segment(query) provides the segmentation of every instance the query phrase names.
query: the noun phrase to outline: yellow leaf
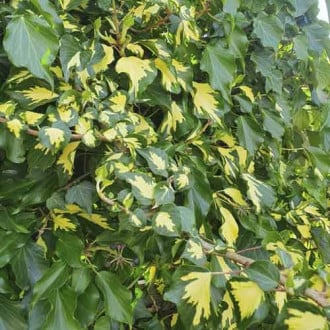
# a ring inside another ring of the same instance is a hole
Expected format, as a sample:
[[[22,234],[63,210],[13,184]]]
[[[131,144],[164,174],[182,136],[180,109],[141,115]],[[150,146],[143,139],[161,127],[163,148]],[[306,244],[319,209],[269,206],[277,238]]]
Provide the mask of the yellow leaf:
[[[92,66],[95,73],[99,73],[99,72],[107,70],[109,65],[114,61],[114,52],[112,47],[106,45],[102,45],[103,51],[104,51],[104,55],[102,59],[97,63]]]
[[[239,230],[239,228],[237,224],[235,219],[232,214],[229,210],[223,207],[220,207],[220,211],[224,221],[223,225],[221,227],[221,231],[223,236],[226,240],[229,245],[231,246],[235,243],[238,236]]]
[[[193,100],[197,114],[201,115],[206,114],[213,120],[221,125],[221,121],[219,117],[216,112],[218,109],[218,102],[215,96],[216,93],[208,83],[201,83],[193,82],[193,86],[195,90],[194,97],[193,95]]]
[[[138,57],[143,57],[144,53],[144,52],[143,48],[139,45],[137,44],[129,43],[126,47],[127,49],[136,55],[140,56]]]
[[[107,220],[107,219],[99,214],[93,214],[83,213],[79,213],[79,217],[80,216],[85,219],[105,229],[109,229],[110,231],[111,227],[108,225]]]
[[[228,291],[227,290],[223,298],[223,302],[225,302],[228,306],[226,310],[222,312],[222,317],[221,321],[223,329],[228,329],[228,325],[232,325],[232,321],[234,317],[234,306],[232,301],[230,297],[230,295]]]
[[[132,178],[128,179],[128,182],[136,188],[143,197],[149,199],[153,199],[154,197],[154,187],[155,185],[153,181],[151,181],[149,182],[144,179],[143,176],[137,174]]]
[[[44,115],[42,114],[30,111],[24,111],[23,116],[22,116],[24,120],[25,120],[27,124],[32,126],[38,124],[38,122],[42,119]]]
[[[301,330],[305,329],[312,330],[327,330],[328,328],[327,321],[325,317],[306,311],[302,311],[295,309],[288,309],[288,312],[290,316],[286,321],[285,319],[284,323],[288,326],[288,330]]]
[[[167,63],[159,58],[158,57],[155,61],[155,64],[156,68],[160,70],[162,74],[162,83],[166,90],[168,91],[172,91],[176,88],[178,83],[176,78],[172,71],[170,69]]]
[[[252,89],[248,86],[240,86],[240,88],[250,100],[252,103],[256,100],[255,99]]]
[[[264,299],[264,294],[261,288],[255,283],[251,281],[237,282],[239,281],[231,281],[231,292],[235,300],[238,304],[239,309],[240,313],[242,319],[250,317],[255,311],[259,306]]]
[[[229,187],[229,188],[224,189],[223,192],[230,197],[231,197],[234,202],[241,206],[247,206],[247,204],[243,198],[243,197],[241,193],[238,189]]]
[[[173,232],[175,231],[175,225],[172,220],[171,217],[171,215],[167,212],[160,212],[156,215],[155,222],[156,226],[159,227],[165,227],[168,231]]]
[[[55,148],[59,148],[61,144],[61,143],[65,141],[65,137],[64,133],[65,132],[60,129],[56,128],[45,128],[45,136],[46,134],[49,138],[50,144],[54,146]]]
[[[27,98],[31,99],[30,105],[38,104],[40,102],[47,101],[51,101],[58,97],[58,94],[55,93],[43,87],[35,86],[23,91],[22,94]]]
[[[20,136],[20,132],[21,132],[23,128],[23,124],[18,119],[15,119],[11,120],[6,123],[9,130],[11,132],[15,135],[16,138],[19,138]]]
[[[232,270],[227,264],[225,261],[226,260],[222,257],[218,256],[216,257],[222,272],[231,272]],[[228,274],[224,274],[224,276],[227,280],[228,279],[232,276],[229,273]]]
[[[276,291],[275,294],[275,301],[277,306],[279,310],[279,312],[281,311],[283,307],[287,300],[287,293],[285,292],[280,291]]]
[[[204,254],[202,246],[200,243],[195,242],[191,240],[189,240],[187,244],[187,252],[191,253],[191,256],[196,259],[200,259],[203,258]]]
[[[76,229],[76,225],[70,221],[71,220],[65,217],[61,214],[59,214],[53,217],[54,226],[54,230],[61,229],[67,231],[75,231]]]
[[[186,299],[188,303],[194,305],[196,309],[196,312],[193,321],[193,325],[196,326],[201,323],[201,318],[203,317],[206,319],[208,319],[211,313],[210,307],[211,297],[210,289],[211,283],[211,274],[207,272],[192,272],[187,275],[180,278],[183,281],[192,281],[185,286],[185,293],[182,299]]]
[[[119,73],[126,73],[130,78],[132,85],[132,89],[136,96],[139,89],[139,84],[142,79],[147,77],[149,73],[154,73],[154,69],[153,69],[151,60],[144,60],[137,58],[139,57],[131,56],[129,57],[123,57],[119,59],[116,65],[116,71]]]
[[[58,165],[63,165],[63,169],[70,175],[74,174],[73,173],[73,167],[76,150],[78,147],[80,143],[80,141],[76,142],[73,142],[68,144],[64,149],[62,153],[57,162]]]
[[[0,113],[4,114],[7,117],[14,113],[15,108],[15,104],[12,102],[11,101],[1,104],[0,105]]]
[[[117,112],[124,112],[125,110],[127,100],[127,96],[123,93],[117,93],[117,94],[110,97],[109,100],[111,103],[110,107],[112,111]]]

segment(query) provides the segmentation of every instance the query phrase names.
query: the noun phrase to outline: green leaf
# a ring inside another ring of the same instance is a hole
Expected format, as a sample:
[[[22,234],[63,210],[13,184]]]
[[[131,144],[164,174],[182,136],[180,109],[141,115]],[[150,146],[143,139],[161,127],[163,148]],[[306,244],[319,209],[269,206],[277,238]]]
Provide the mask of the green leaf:
[[[43,18],[29,13],[29,14],[20,15],[15,17],[8,23],[3,44],[6,51],[12,63],[18,67],[25,67],[34,75],[39,78],[44,79],[53,87],[53,78],[49,70],[49,68],[55,59],[59,46],[57,37],[52,29]]]
[[[262,207],[268,207],[268,208],[272,207],[276,200],[275,195],[275,194],[272,188],[263,182],[258,180],[251,175],[249,174],[243,174],[242,176],[243,178],[246,182],[248,186],[248,194],[247,192],[248,197],[253,203],[256,207],[256,212],[260,213],[262,209]]]
[[[296,53],[297,58],[305,61],[306,60],[307,60],[309,55],[308,52],[308,41],[306,37],[306,36],[301,34],[301,35],[296,36],[293,40],[294,44],[294,49]]]
[[[45,322],[43,325],[42,329],[48,330],[61,329],[80,330],[81,326],[74,316],[75,311],[77,303],[77,298],[75,293],[70,289],[68,288],[56,289],[49,298],[52,307],[49,314],[48,314]]]
[[[330,235],[326,230],[321,227],[315,227],[311,229],[312,236],[318,248],[318,250],[321,256],[323,261],[326,265],[330,263]]]
[[[100,294],[95,285],[91,284],[78,297],[76,313],[77,317],[81,324],[83,328],[88,328],[89,325],[92,324],[96,316],[101,299],[100,298]],[[96,329],[96,325],[95,327],[94,329]]]
[[[315,77],[317,83],[317,87],[321,89],[328,88],[329,88],[330,84],[330,64],[328,60],[329,59],[317,59],[319,60],[314,60],[313,62]]]
[[[35,284],[42,276],[46,270],[48,265],[46,260],[45,260],[43,248],[33,242],[29,241],[26,245],[16,251],[15,256],[11,262],[11,266],[16,276],[16,282],[20,288],[25,290],[29,288]]]
[[[250,118],[246,116],[241,116],[236,120],[237,126],[237,134],[240,142],[249,152],[252,156],[260,144],[264,142],[263,134],[257,123]]]
[[[310,146],[307,149],[310,154],[315,167],[319,170],[324,177],[326,177],[329,173],[330,175],[330,154],[326,152],[319,148]]]
[[[235,15],[240,5],[240,0],[222,0],[223,4],[223,11],[232,15]]]
[[[232,53],[227,49],[223,48],[219,42],[214,44],[208,44],[205,49],[200,63],[201,70],[205,71],[209,74],[211,86],[215,89],[220,91],[225,100],[231,103],[230,98],[230,93],[233,81],[234,81],[236,70],[235,60]]]
[[[9,329],[22,330],[27,330],[28,328],[26,321],[23,315],[23,309],[18,302],[11,301],[3,296],[4,295],[0,295],[0,306],[1,304],[0,313],[0,329],[5,330]]]
[[[56,249],[58,256],[70,266],[73,267],[79,267],[82,265],[81,262],[81,257],[83,254],[84,243],[76,236],[69,233],[63,232],[62,232],[57,242]]]
[[[6,129],[4,128],[3,124],[0,124],[0,149],[4,149],[6,156],[11,162],[16,163],[21,163],[25,161],[25,149],[23,145],[23,139],[21,138],[17,138]]]
[[[280,275],[278,268],[275,265],[268,261],[255,261],[247,268],[245,272],[248,276],[248,277],[259,285],[261,289],[265,291],[269,291],[275,289],[279,285]]]
[[[26,235],[19,234],[12,232],[8,231],[6,232],[1,230],[0,233],[0,239],[1,243],[0,248],[0,268],[4,267],[13,257],[15,254],[18,248],[22,247],[27,239]]]
[[[84,266],[84,267],[77,268],[73,270],[72,275],[72,283],[71,285],[74,291],[79,295],[83,293],[89,285],[91,281],[92,278],[91,271],[88,267]]]
[[[264,111],[264,120],[263,124],[265,129],[266,130],[271,134],[274,139],[280,140],[283,135],[284,135],[285,129],[282,121],[280,117],[268,111]]]
[[[278,17],[273,15],[268,15],[261,13],[254,19],[254,32],[261,41],[265,47],[272,47],[276,52],[280,42],[282,38],[283,32],[283,27],[282,23]]]
[[[43,275],[39,281],[37,281],[33,289],[32,305],[34,305],[41,299],[48,297],[55,290],[63,286],[68,279],[69,271],[68,267],[63,261],[58,261],[53,264]]]
[[[101,291],[105,301],[105,305],[106,313],[111,319],[128,324],[132,324],[132,318],[133,314],[131,304],[131,293],[127,288],[123,286],[117,276],[107,271],[102,271],[97,274],[96,279],[96,284]]]
[[[64,72],[64,77],[66,81],[68,81],[70,73],[70,69],[75,66],[76,66],[80,67],[81,63],[80,62],[80,56],[81,46],[79,42],[74,36],[67,34],[66,34],[61,38],[60,43],[60,58],[63,74]]]
[[[145,158],[148,163],[148,165],[150,169],[154,174],[159,175],[166,177],[168,177],[168,171],[167,173],[168,163],[168,157],[165,151],[161,149],[152,147],[151,147],[143,149],[139,149],[137,150],[140,155],[144,158]]]
[[[85,181],[82,182],[74,186],[68,190],[65,196],[65,199],[67,203],[71,204],[75,203],[87,210],[87,212],[91,213],[92,211],[92,206],[95,199],[96,193],[96,188],[91,182]]]

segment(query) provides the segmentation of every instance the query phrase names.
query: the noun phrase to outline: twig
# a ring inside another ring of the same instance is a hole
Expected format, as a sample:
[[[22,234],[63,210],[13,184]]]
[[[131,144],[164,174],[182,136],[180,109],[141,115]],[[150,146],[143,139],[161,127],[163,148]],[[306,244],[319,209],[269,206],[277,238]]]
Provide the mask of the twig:
[[[322,292],[311,288],[307,288],[302,295],[311,299],[315,302],[322,307],[330,307],[330,302],[327,296],[326,292]],[[246,257],[242,256],[235,252],[227,251],[223,256],[228,259],[232,261],[245,267],[249,267],[256,260]],[[214,245],[209,243],[202,239],[201,241],[204,249],[209,252],[214,251]],[[279,283],[285,288],[287,277],[281,274],[280,277]]]

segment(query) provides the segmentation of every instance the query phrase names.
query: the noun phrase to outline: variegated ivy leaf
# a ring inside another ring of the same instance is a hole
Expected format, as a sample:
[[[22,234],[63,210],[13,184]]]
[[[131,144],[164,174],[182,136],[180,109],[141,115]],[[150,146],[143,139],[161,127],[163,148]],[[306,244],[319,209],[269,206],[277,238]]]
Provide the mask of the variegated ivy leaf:
[[[153,178],[145,174],[139,173],[126,173],[122,176],[124,176],[127,182],[131,184],[134,197],[143,205],[151,205],[153,201],[154,197],[154,189],[156,184]]]
[[[98,49],[95,49],[96,54],[99,49],[103,50],[101,51],[102,57],[99,59],[92,59],[92,67],[95,74],[107,70],[109,65],[114,61],[114,52],[112,47],[102,44],[103,45],[99,45]]]
[[[229,291],[234,301],[237,305],[241,321],[242,320],[251,317],[265,299],[264,293],[262,289],[254,282],[246,280],[241,279],[239,280],[231,280],[229,283],[230,290]]]
[[[104,229],[106,229],[110,230],[111,228],[107,222],[107,219],[101,215],[100,214],[80,213],[79,212],[79,216],[101,227]]]
[[[192,238],[188,240],[186,244],[185,249],[181,257],[189,260],[193,263],[199,266],[201,266],[205,264],[206,260],[206,258],[202,245],[198,239],[196,239]]]
[[[190,91],[192,86],[193,76],[193,71],[191,67],[185,65],[181,62],[178,61],[174,59],[172,61],[172,65],[173,65],[176,71],[177,75],[177,79],[182,88],[186,91]]]
[[[66,231],[75,231],[77,226],[68,218],[66,217],[62,214],[58,214],[53,217],[54,226],[54,230],[60,229]]]
[[[20,120],[16,119],[9,120],[6,124],[9,131],[14,134],[16,138],[19,138],[20,136],[20,134],[23,128],[24,127],[22,122]]]
[[[40,129],[39,132],[38,136],[41,144],[45,147],[52,150],[58,150],[69,142],[71,136],[71,132],[68,127],[64,124],[60,122],[56,123],[54,123],[51,127],[45,126]]]
[[[62,153],[60,157],[58,158],[57,163],[58,165],[62,165],[63,167],[64,172],[66,172],[70,175],[74,174],[73,173],[73,168],[76,151],[80,143],[80,141],[76,141],[78,142],[72,142],[70,143],[64,148]]]
[[[20,117],[30,126],[36,126],[40,124],[43,119],[44,119],[45,115],[40,113],[29,111],[25,111],[24,113],[20,114]]]
[[[162,77],[162,84],[165,89],[170,92],[177,94],[180,92],[180,87],[176,77],[176,73],[174,69],[171,64],[166,62],[159,58],[158,57],[155,61],[155,65],[157,69],[161,71]]]
[[[22,91],[22,95],[27,99],[28,99],[28,106],[31,107],[35,107],[44,104],[49,103],[56,99],[59,95],[48,89],[44,87],[38,86],[34,86]]]
[[[239,232],[239,228],[237,224],[235,219],[232,214],[229,210],[223,207],[220,207],[220,212],[222,216],[223,220],[223,224],[221,227],[221,231],[222,235],[227,242],[229,246],[233,246],[235,243],[238,237]]]
[[[158,205],[170,204],[174,202],[175,198],[175,193],[172,187],[169,186],[165,183],[159,182],[155,187],[154,191],[155,205],[160,206]]]
[[[186,120],[182,110],[178,104],[174,101],[172,101],[171,106],[165,118],[162,123],[161,128],[161,132],[165,132],[169,135],[173,132],[177,131],[178,126]]]
[[[179,45],[184,41],[199,41],[200,37],[200,33],[199,29],[196,24],[195,16],[196,10],[195,12],[195,7],[192,6],[189,8],[185,6],[180,6],[180,17],[181,21],[178,26],[176,33],[176,44]]]
[[[159,175],[166,177],[168,177],[168,171],[167,173],[168,163],[168,157],[165,151],[159,148],[151,147],[147,148],[137,150],[140,155],[144,158],[145,158],[147,162],[149,167],[154,174]]]
[[[303,329],[312,329],[316,330],[320,329],[324,330],[328,329],[328,324],[327,319],[323,316],[319,314],[315,314],[308,311],[302,311],[297,309],[291,308],[293,309],[288,309],[289,318],[283,322],[287,325],[288,329],[296,330]]]
[[[14,113],[16,105],[13,101],[8,101],[5,103],[0,104],[0,114],[2,114],[6,117],[8,117]]]
[[[147,86],[151,84],[155,78],[157,74],[157,72],[151,60],[143,60],[139,58],[134,56],[128,57],[123,57],[119,59],[117,63],[115,68],[118,73],[124,73],[128,75],[131,81],[130,93],[133,97],[137,97],[138,93],[142,93],[147,87]]]
[[[121,91],[115,91],[117,92],[113,93],[109,99],[110,103],[110,108],[113,112],[117,113],[118,112],[124,112],[126,107],[127,100],[127,96],[125,92]]]
[[[199,118],[203,118],[210,119],[217,123],[221,126],[221,122],[219,110],[219,102],[216,97],[216,93],[208,83],[201,83],[193,82],[194,93],[193,94],[193,100],[195,107],[196,114]]]
[[[185,285],[184,294],[182,299],[186,300],[188,304],[190,304],[194,306],[196,310],[193,321],[193,325],[196,326],[200,324],[202,320],[202,318],[207,319],[211,316],[211,273],[207,272],[192,272],[187,275],[181,277],[181,280],[185,282],[190,281]]]
[[[179,232],[181,231],[181,224],[182,220],[180,211],[178,207],[173,204],[168,204],[162,206],[159,211],[154,216],[152,221],[152,225],[155,231],[160,235],[172,237],[179,236]]]
[[[248,194],[247,192],[248,197],[253,203],[255,206],[258,213],[261,211],[262,207],[270,207],[275,203],[276,199],[275,194],[272,188],[263,182],[256,179],[256,178],[249,174],[243,174],[242,176],[243,178],[246,182],[248,186]]]
[[[223,192],[232,199],[234,203],[239,205],[240,206],[247,206],[247,204],[243,198],[243,197],[240,190],[237,190],[239,189],[229,187],[224,189]]]

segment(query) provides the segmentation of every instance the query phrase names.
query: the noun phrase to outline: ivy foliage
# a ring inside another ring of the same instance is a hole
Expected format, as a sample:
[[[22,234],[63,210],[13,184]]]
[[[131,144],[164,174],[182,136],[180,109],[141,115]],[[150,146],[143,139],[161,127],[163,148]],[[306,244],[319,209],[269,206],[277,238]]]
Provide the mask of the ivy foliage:
[[[174,0],[22,1],[2,1],[0,8],[0,302],[0,329],[123,329],[129,326],[135,329],[328,329],[330,268],[329,176],[330,162],[330,50],[329,25],[317,19],[317,0],[269,0]]]

